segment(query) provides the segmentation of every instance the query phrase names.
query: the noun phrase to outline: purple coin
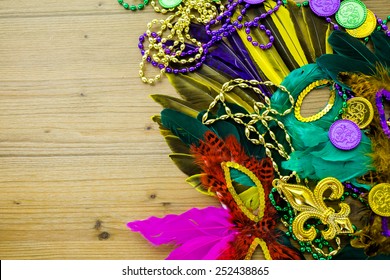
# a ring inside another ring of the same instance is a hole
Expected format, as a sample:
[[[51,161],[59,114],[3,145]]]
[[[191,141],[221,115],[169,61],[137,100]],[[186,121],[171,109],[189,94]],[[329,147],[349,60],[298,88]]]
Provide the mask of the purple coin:
[[[329,130],[329,138],[333,145],[339,149],[344,150],[349,150],[353,149],[358,146],[361,140],[362,134],[361,136],[361,131],[357,124],[352,121],[344,119],[340,119],[332,124]]]
[[[313,12],[319,16],[328,17],[336,13],[338,10],[340,6],[340,0],[310,0],[309,3],[310,7]]]
[[[243,2],[245,2],[249,4],[259,4],[265,1],[266,0],[243,0]]]

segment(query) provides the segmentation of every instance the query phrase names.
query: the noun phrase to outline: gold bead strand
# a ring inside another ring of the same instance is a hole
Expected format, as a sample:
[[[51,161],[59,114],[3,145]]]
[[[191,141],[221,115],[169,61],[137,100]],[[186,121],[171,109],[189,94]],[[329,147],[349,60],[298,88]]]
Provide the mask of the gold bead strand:
[[[236,123],[245,127],[245,135],[248,140],[254,144],[263,146],[266,154],[271,160],[275,171],[279,176],[280,178],[284,178],[281,174],[278,166],[273,157],[272,150],[276,150],[279,154],[279,155],[288,160],[289,156],[284,146],[277,140],[276,136],[269,126],[269,122],[273,121],[277,123],[278,127],[283,131],[291,153],[294,149],[291,143],[291,139],[284,125],[274,116],[278,115],[282,116],[290,112],[294,106],[294,100],[290,92],[285,87],[276,85],[270,82],[261,82],[254,80],[235,79],[223,84],[220,92],[210,104],[206,112],[202,117],[202,123],[209,125],[220,120],[232,119]],[[253,107],[255,113],[248,114],[238,113],[233,114],[231,110],[225,102],[225,95],[234,89],[236,87],[250,89],[256,93],[263,96],[266,104],[259,102],[254,102]],[[271,108],[271,102],[267,96],[257,87],[260,85],[275,86],[289,95],[289,100],[291,103],[291,107],[281,113],[276,110]],[[211,111],[217,104],[218,102],[222,103],[226,113],[225,114],[213,119],[208,118]],[[253,126],[260,121],[265,128],[267,132],[263,135]],[[275,144],[265,142],[264,135],[268,132]],[[249,122],[244,122],[242,118],[250,118]],[[256,136],[255,138],[251,137],[253,132]],[[266,109],[262,112],[259,110]]]
[[[219,14],[216,6],[211,4],[212,0],[198,0],[196,1],[184,1],[174,9],[176,9],[175,14],[170,16],[165,20],[160,22],[160,30],[156,34],[161,40],[157,43],[157,39],[152,37],[152,27],[157,23],[157,19],[147,25],[146,37],[148,37],[149,45],[145,51],[140,64],[140,70],[139,72],[141,80],[146,83],[152,84],[161,78],[162,74],[166,73],[166,68],[172,63],[184,65],[193,63],[201,59],[204,51],[202,42],[198,41],[189,34],[190,26],[191,22],[206,23]],[[152,63],[160,63],[159,68],[161,69],[160,73],[153,78],[145,78],[145,63],[148,59],[150,55],[154,62]],[[190,42],[197,46],[197,52],[191,57],[186,59],[180,58],[180,57],[186,46],[185,45],[186,42]],[[157,12],[161,12],[165,13],[166,10],[163,10],[156,6],[155,0],[151,2],[151,4]],[[162,44],[164,44],[171,39],[174,43],[166,49],[164,49]],[[196,17],[192,12],[197,11],[201,16]],[[163,33],[169,30],[169,34],[165,37],[163,37]],[[223,6],[219,1],[219,6]],[[175,23],[171,23],[176,19],[177,19]],[[170,9],[167,11],[174,11]]]

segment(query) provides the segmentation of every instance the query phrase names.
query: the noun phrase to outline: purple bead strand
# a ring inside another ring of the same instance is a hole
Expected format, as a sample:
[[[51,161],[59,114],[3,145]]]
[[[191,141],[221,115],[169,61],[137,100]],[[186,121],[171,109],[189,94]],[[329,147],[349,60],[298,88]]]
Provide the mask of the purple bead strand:
[[[354,186],[350,183],[347,182],[345,183],[344,184],[345,187],[353,192],[358,195],[361,195],[363,192]]]
[[[384,104],[383,103],[383,99],[385,99],[388,101],[390,101],[390,92],[385,89],[380,89],[376,94],[376,105],[378,112],[381,126],[384,133],[389,139],[390,137],[390,129],[386,119],[385,112]]]
[[[389,218],[387,217],[382,217],[382,235],[386,237],[390,237],[390,231],[388,221],[389,223]]]
[[[194,66],[173,69],[172,67],[167,67],[152,60],[150,56],[147,57],[147,62],[151,63],[153,67],[158,67],[161,69],[166,68],[166,73],[176,73],[174,74],[192,72],[201,67],[205,60],[210,48],[225,37],[227,37],[238,29],[245,27],[245,31],[247,34],[247,40],[252,43],[253,46],[261,48],[263,50],[271,48],[275,39],[270,30],[264,25],[259,23],[260,20],[265,18],[278,10],[283,3],[281,0],[277,0],[276,4],[274,8],[256,17],[251,21],[242,23],[243,17],[246,13],[246,10],[252,6],[242,0],[235,1],[233,0],[228,0],[228,3],[223,14],[212,20],[205,25],[206,33],[212,37],[208,42],[201,44],[204,50],[201,57],[196,61]],[[258,28],[268,36],[269,42],[265,44],[261,44],[253,39],[250,33],[252,27]],[[144,45],[145,39],[148,37],[146,33],[140,36],[138,46],[142,55],[146,54],[145,53]],[[231,23],[231,17],[239,5],[245,6],[241,10],[241,14],[235,22]],[[195,50],[182,51],[180,57],[190,56],[197,52],[196,48]],[[171,51],[167,45],[163,44],[164,53],[174,56],[176,54]],[[217,30],[211,30],[212,26],[223,21],[222,27]],[[157,42],[161,42],[161,38],[153,31],[151,35]]]
[[[388,37],[390,37],[390,31],[387,25],[387,21],[390,20],[390,15],[389,17],[388,15],[387,20],[382,20],[381,18],[377,17],[377,21],[378,25],[379,25],[377,29],[379,30],[383,30]]]

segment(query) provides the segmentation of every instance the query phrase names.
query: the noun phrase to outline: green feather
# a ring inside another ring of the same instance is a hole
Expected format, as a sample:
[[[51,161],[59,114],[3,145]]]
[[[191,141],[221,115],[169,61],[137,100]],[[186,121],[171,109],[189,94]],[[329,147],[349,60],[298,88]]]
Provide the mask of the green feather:
[[[177,74],[179,75],[168,74],[167,76],[170,82],[175,88],[180,95],[185,97],[193,93],[200,94],[205,93],[210,96],[213,100],[220,90],[218,86],[209,83],[203,76],[199,75],[199,72],[194,72],[187,74]],[[207,65],[203,65],[202,68],[205,66]]]
[[[303,8],[297,6],[295,2],[288,0],[288,9],[290,10],[290,14],[291,20],[295,28],[299,41],[309,63],[315,62],[316,56],[314,47],[312,43],[312,38],[310,37],[309,26],[305,23],[302,12]]]
[[[379,62],[378,57],[374,54],[359,40],[349,35],[348,33],[336,30],[334,30],[330,36],[328,40],[334,51],[338,54],[345,57],[359,61],[363,61],[370,64],[374,65]]]
[[[323,55],[316,61],[319,66],[335,81],[347,88],[349,87],[341,82],[338,75],[342,72],[346,72],[361,73],[369,75],[373,75],[375,72],[375,65],[370,64],[367,62],[360,60],[353,59],[338,55]]]
[[[253,112],[253,106],[254,102],[259,101],[259,97],[255,92],[250,90],[246,91],[240,88],[241,87],[237,87],[225,95],[226,100],[227,102],[236,104],[242,107],[249,112]],[[230,78],[225,77],[222,73],[216,71],[204,64],[199,74],[204,75],[203,80],[209,83],[218,85],[219,92],[222,87],[225,83],[230,81]]]
[[[208,175],[201,173],[203,174],[196,174],[187,178],[186,181],[188,183],[193,187],[199,192],[206,195],[211,196],[215,196],[215,193],[212,192],[206,189],[201,182],[202,178]]]
[[[183,98],[191,103],[190,100],[197,102],[194,108],[200,111],[208,108],[209,105],[219,93],[223,84],[231,80],[221,73],[206,65],[203,65],[199,71],[194,72],[184,75],[181,74],[177,75],[167,75],[171,83]],[[226,100],[229,102],[238,104],[249,111],[253,111],[252,107],[254,102],[259,100],[259,97],[253,92],[249,91],[247,92],[237,87],[226,95]],[[197,96],[195,98],[191,95]]]
[[[295,101],[299,94],[310,84],[315,81],[327,78],[327,75],[319,68],[317,64],[308,64],[291,72],[283,81],[282,85],[286,87],[294,98]],[[292,106],[288,98],[288,94],[285,92],[278,89],[271,98],[272,109],[273,108],[280,112],[283,112]]]
[[[175,153],[190,154],[190,151],[188,146],[181,141],[179,137],[172,135],[167,135],[166,137],[165,135],[165,140],[167,143],[172,152]]]
[[[255,185],[253,181],[245,174],[237,169],[232,168],[231,167],[230,172],[231,179],[238,183],[247,187],[252,187]]]
[[[184,173],[189,176],[194,176],[192,175],[198,174],[202,172],[201,168],[195,163],[195,159],[194,156],[186,154],[174,153],[175,154],[170,154],[169,156],[178,168]]]
[[[328,24],[324,21],[319,20],[317,16],[308,8],[303,7],[302,10],[303,19],[308,31],[310,37],[310,41],[313,47],[314,51],[314,58],[318,58],[322,55],[327,53],[326,48],[326,38],[325,34],[326,34],[328,28]]]
[[[162,125],[170,130],[184,142],[185,144],[190,145],[195,144],[196,146],[199,142],[199,140],[202,140],[205,133],[211,129],[207,127],[200,121],[195,118],[190,117],[182,113],[169,109],[164,109],[161,113],[161,121]]]
[[[201,81],[198,81],[189,75],[177,74],[179,75],[167,74],[167,76],[170,82],[175,88],[180,96],[185,100],[192,104],[199,110],[207,108],[214,98],[218,92],[213,89],[208,88],[201,83]]]
[[[380,31],[376,31],[371,34],[371,38],[374,46],[375,51],[375,55],[381,60],[381,63],[387,65],[387,67],[390,67],[390,39],[384,32]]]
[[[196,110],[195,106],[189,102],[173,97],[164,95],[156,94],[155,95],[151,95],[151,98],[156,102],[163,106],[165,108],[167,108],[172,109],[187,115],[194,118],[198,115],[199,111]]]

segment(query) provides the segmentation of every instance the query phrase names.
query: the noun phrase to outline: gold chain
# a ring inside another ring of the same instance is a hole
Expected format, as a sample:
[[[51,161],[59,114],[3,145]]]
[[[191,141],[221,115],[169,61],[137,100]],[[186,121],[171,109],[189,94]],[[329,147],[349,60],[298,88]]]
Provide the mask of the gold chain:
[[[288,160],[289,156],[284,147],[277,139],[276,136],[269,126],[269,122],[273,121],[277,124],[279,128],[283,130],[285,135],[285,139],[289,146],[290,152],[295,151],[291,143],[291,139],[283,123],[278,120],[275,116],[284,116],[288,114],[292,111],[294,104],[294,99],[290,92],[282,85],[276,85],[269,81],[263,82],[252,80],[234,79],[224,84],[220,92],[211,103],[202,118],[203,124],[210,125],[217,121],[231,119],[238,124],[245,126],[245,134],[248,140],[257,145],[261,145],[264,147],[266,155],[272,160],[273,167],[280,178],[284,178],[281,174],[278,166],[273,157],[272,150],[278,151],[279,155]],[[233,90],[235,87],[252,89],[256,93],[263,96],[265,103],[259,102],[255,102],[253,105],[254,113],[249,114],[239,113],[233,113],[225,101],[225,94]],[[288,94],[291,106],[282,113],[272,108],[270,99],[258,88],[259,85],[274,86],[278,88],[282,91]],[[222,103],[226,113],[214,119],[209,119],[209,112],[216,106],[218,102]],[[255,126],[259,121],[267,131],[263,135],[258,131]],[[268,133],[274,143],[267,143],[264,136]],[[242,121],[245,118],[250,118],[249,122]]]
[[[314,88],[330,84],[332,82],[331,81],[324,79],[323,80],[319,80],[312,83],[305,88],[299,95],[296,102],[294,110],[294,114],[297,119],[302,122],[312,122],[317,120],[324,116],[324,115],[330,111],[334,104],[336,95],[335,90],[331,90],[331,94],[327,105],[318,113],[309,117],[303,117],[301,114],[301,107],[304,99]]]

